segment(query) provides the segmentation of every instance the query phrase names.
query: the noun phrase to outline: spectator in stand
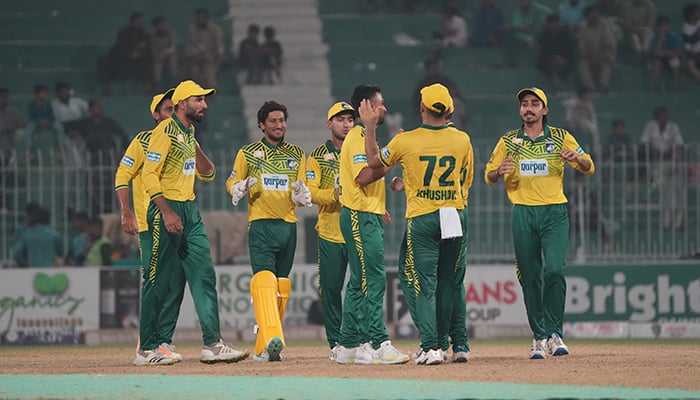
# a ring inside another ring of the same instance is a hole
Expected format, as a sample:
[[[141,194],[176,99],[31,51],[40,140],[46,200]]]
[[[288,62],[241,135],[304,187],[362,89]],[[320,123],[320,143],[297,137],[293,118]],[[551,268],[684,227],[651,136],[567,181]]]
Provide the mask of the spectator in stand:
[[[69,208],[69,219],[71,226],[71,236],[69,244],[68,254],[66,260],[66,265],[83,266],[87,246],[88,226],[89,218],[86,212],[82,211],[76,212]]]
[[[262,52],[259,40],[260,27],[256,24],[249,24],[247,32],[247,36],[239,45],[238,59],[240,69],[246,72],[245,84],[260,84],[262,81]]]
[[[653,3],[649,0],[630,0],[626,8],[624,14],[626,18],[623,24],[627,36],[631,46],[638,57],[641,63],[646,62],[646,55],[649,48],[656,21],[656,9]]]
[[[568,30],[564,28],[560,21],[560,17],[556,14],[550,14],[547,18],[543,29],[537,39],[538,50],[537,65],[540,70],[545,73],[552,83],[555,91],[559,93],[565,90],[566,82],[569,72],[574,64],[574,39],[572,34]]]
[[[568,98],[564,100],[565,116],[565,129],[571,132],[576,132],[579,143],[586,152],[590,154],[596,159],[600,159],[600,148],[601,146],[597,115],[594,105],[592,101],[593,93],[591,89],[586,87],[582,87],[578,89],[577,96]]]
[[[53,109],[49,100],[48,87],[43,84],[36,84],[34,87],[34,99],[29,103],[27,108],[29,120],[30,123],[38,124],[40,121],[45,120],[53,123],[55,119],[54,116]]]
[[[119,30],[115,43],[106,56],[101,55],[98,59],[98,77],[103,95],[108,95],[111,91],[111,81],[118,80],[133,79],[143,84],[145,93],[151,93],[153,89],[153,59],[151,51],[150,38],[145,28],[145,22],[144,15],[139,12],[131,13],[129,24]]]
[[[682,35],[685,54],[686,64],[689,74],[700,82],[700,4],[694,3],[688,4],[683,8],[683,13],[684,21],[682,29]]]
[[[112,244],[110,239],[103,234],[103,220],[99,217],[90,218],[87,225],[87,238],[85,250],[84,261],[84,266],[108,266],[112,264]]]
[[[154,29],[150,36],[150,42],[154,67],[154,82],[156,86],[160,88],[164,70],[168,72],[171,80],[178,80],[177,53],[177,42],[175,34],[169,25],[167,19],[163,16],[157,16],[151,21]]]
[[[623,29],[623,22],[625,18],[625,7],[616,0],[599,0],[596,6],[600,12],[601,18],[609,24],[613,30],[616,38],[618,42],[622,40],[624,36]]]
[[[27,226],[21,232],[16,239],[13,250],[13,256],[16,262],[19,267],[51,267],[58,266],[59,257],[63,256],[62,242],[57,232],[52,228],[48,226],[50,219],[50,212],[36,203],[27,203],[26,210]]]
[[[551,12],[549,8],[542,4],[533,0],[520,0],[520,5],[514,12],[511,18],[510,24],[506,25],[506,44],[505,49],[507,67],[515,67],[521,54],[521,49],[531,53],[534,48],[536,43],[535,39],[537,34],[540,30],[545,19]]]
[[[261,47],[263,71],[262,72],[264,82],[269,84],[280,83],[282,79],[281,75],[281,71],[283,51],[281,43],[275,38],[275,29],[271,25],[264,28],[264,34],[265,40]]]
[[[598,10],[594,7],[589,7],[583,12],[586,22],[579,31],[578,39],[579,59],[579,73],[582,84],[593,90],[603,94],[607,94],[609,87],[610,76],[616,63],[617,51],[617,44],[612,30],[607,23],[601,20]],[[593,75],[596,71],[598,74],[597,84],[594,80]]]
[[[432,58],[424,62],[424,66],[426,73],[424,77],[416,84],[412,97],[412,108],[415,113],[419,114],[422,95],[420,92],[422,88],[438,83],[446,87],[453,99],[454,105],[454,113],[451,120],[459,126],[465,126],[467,122],[467,118],[466,109],[464,101],[465,97],[461,92],[456,82],[443,71],[441,59],[436,58]]]
[[[573,33],[576,33],[585,22],[584,12],[588,6],[588,3],[584,0],[562,0],[558,7],[558,11],[561,22],[564,26],[567,29]]]
[[[188,44],[185,50],[187,71],[191,78],[200,84],[204,87],[212,87],[217,86],[217,74],[224,60],[225,50],[222,29],[210,21],[208,9],[200,8],[195,11],[195,21],[188,28]]]
[[[27,126],[27,122],[24,116],[20,114],[17,110],[9,106],[9,90],[6,88],[0,88],[0,159],[7,161],[8,160],[16,142],[23,136],[25,127]]]
[[[652,179],[652,185],[658,188],[661,195],[660,204],[663,211],[662,219],[663,227],[669,229],[672,223],[677,230],[683,229],[687,202],[687,163],[685,163],[685,144],[678,125],[670,120],[669,111],[664,105],[656,108],[653,115],[654,119],[646,124],[640,140],[642,145],[643,158],[647,163],[651,163]]]
[[[29,150],[34,154],[42,154],[47,156],[51,153],[57,150],[63,150],[63,145],[66,144],[63,126],[57,122],[51,122],[47,119],[42,119],[37,123],[30,123],[27,127],[25,135],[24,148]]]
[[[58,82],[55,86],[56,98],[51,101],[51,105],[56,121],[63,124],[83,118],[88,114],[88,103],[83,99],[73,95],[73,90],[69,84],[65,82]]]
[[[631,141],[629,137],[626,133],[626,126],[624,120],[620,119],[616,119],[611,124],[611,134],[604,147],[603,152],[604,155],[603,160],[610,160],[614,162],[625,162],[630,163],[634,160],[633,155],[633,149]],[[633,176],[629,175],[629,179]]]
[[[504,39],[504,19],[503,12],[496,5],[496,0],[481,0],[481,6],[474,12],[474,29],[471,35],[471,42],[474,46],[481,47],[495,47],[500,46]]]
[[[461,48],[467,45],[468,39],[468,31],[467,24],[457,8],[453,6],[448,6],[443,9],[442,16],[442,27],[441,31],[436,33],[437,45],[438,49],[442,49],[450,47],[454,47]]]
[[[682,54],[682,42],[679,35],[671,30],[671,24],[669,19],[664,16],[660,16],[657,21],[655,31],[650,43],[649,56],[652,67],[652,73],[651,88],[654,92],[659,90],[662,70],[669,70],[671,73],[675,90],[680,90],[680,69],[681,63],[680,58]]]

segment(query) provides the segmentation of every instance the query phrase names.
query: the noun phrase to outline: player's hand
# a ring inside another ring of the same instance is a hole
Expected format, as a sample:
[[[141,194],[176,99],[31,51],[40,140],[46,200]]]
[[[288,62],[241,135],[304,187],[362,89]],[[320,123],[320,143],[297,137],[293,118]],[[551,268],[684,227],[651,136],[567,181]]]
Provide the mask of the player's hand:
[[[390,184],[390,188],[392,192],[401,192],[405,190],[404,182],[402,178],[400,177],[395,177],[391,180]]]
[[[383,221],[387,224],[391,224],[392,223],[392,219],[390,214],[388,210],[385,210],[385,212],[383,216],[382,217]]]
[[[172,234],[180,235],[184,232],[182,221],[178,215],[171,211],[172,212],[166,212],[162,213],[163,222],[165,226],[167,231]]]
[[[126,213],[121,213],[121,222],[122,230],[126,233],[132,235],[136,235],[138,232],[138,224],[134,215],[130,212]]]
[[[362,118],[362,122],[363,122],[365,126],[371,126],[376,127],[378,123],[380,116],[379,111],[374,107],[369,99],[365,99],[361,101],[360,106],[358,111]]]
[[[292,184],[292,191],[291,198],[295,205],[299,207],[312,207],[311,194],[309,189],[302,180],[298,180]]]
[[[501,176],[513,173],[515,170],[515,164],[513,159],[512,156],[508,156],[500,165],[497,170],[500,177]]]
[[[565,148],[561,150],[560,154],[560,158],[565,161],[572,162],[578,162],[579,158],[578,154],[574,151],[570,149],[566,148]]]
[[[257,183],[257,179],[253,177],[249,177],[244,180],[239,181],[235,183],[232,187],[231,191],[232,195],[232,203],[235,207],[239,203],[240,199],[249,191],[251,187]]]

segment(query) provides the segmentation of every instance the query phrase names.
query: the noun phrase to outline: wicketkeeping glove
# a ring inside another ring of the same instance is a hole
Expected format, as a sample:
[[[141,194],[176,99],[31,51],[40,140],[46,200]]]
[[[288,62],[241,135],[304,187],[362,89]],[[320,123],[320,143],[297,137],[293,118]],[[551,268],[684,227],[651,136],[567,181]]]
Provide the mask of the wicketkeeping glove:
[[[247,179],[236,182],[232,187],[231,191],[232,193],[232,203],[235,207],[239,203],[240,199],[246,194],[251,187],[257,183],[257,179],[252,177],[248,177]]]
[[[295,205],[301,207],[311,207],[312,203],[311,194],[309,188],[305,185],[303,181],[298,180],[292,184],[292,191],[291,198]]]

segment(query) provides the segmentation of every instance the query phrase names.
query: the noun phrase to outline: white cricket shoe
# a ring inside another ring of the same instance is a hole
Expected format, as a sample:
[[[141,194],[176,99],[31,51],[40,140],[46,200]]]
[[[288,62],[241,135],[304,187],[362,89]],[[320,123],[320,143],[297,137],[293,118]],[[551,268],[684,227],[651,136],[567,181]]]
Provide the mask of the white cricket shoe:
[[[545,354],[547,345],[545,339],[538,340],[534,339],[532,345],[530,349],[530,359],[544,359],[546,358]]]
[[[373,357],[374,363],[387,365],[388,364],[402,364],[408,362],[410,358],[408,355],[402,353],[392,345],[390,339],[382,343],[379,348],[373,351]]]
[[[422,351],[421,355],[417,359],[416,357],[415,363],[418,365],[437,365],[442,363],[444,359],[443,358],[443,354],[442,350],[438,349],[433,349],[426,351]]]
[[[157,348],[152,350],[145,350],[139,349],[136,351],[136,355],[133,364],[137,366],[152,365],[171,365],[177,363],[178,359],[172,356],[164,354]]]
[[[355,355],[355,364],[361,364],[366,365],[375,363],[374,356],[374,350],[371,343],[367,342],[362,344],[356,348]]]
[[[568,348],[564,343],[561,337],[556,334],[552,334],[550,338],[548,338],[546,344],[548,353],[554,356],[566,355],[570,354]]]
[[[158,348],[159,351],[164,354],[175,358],[179,361],[183,361],[183,356],[175,351],[175,346],[169,343],[163,342]]]
[[[349,348],[345,347],[341,345],[336,345],[331,352],[332,356],[334,355],[334,359],[337,363],[342,364],[355,364],[355,356],[356,352],[359,347]]]
[[[237,362],[246,358],[251,354],[246,350],[240,350],[231,344],[223,341],[223,339],[219,339],[219,341],[211,345],[202,347],[200,361],[204,363],[229,362]]]

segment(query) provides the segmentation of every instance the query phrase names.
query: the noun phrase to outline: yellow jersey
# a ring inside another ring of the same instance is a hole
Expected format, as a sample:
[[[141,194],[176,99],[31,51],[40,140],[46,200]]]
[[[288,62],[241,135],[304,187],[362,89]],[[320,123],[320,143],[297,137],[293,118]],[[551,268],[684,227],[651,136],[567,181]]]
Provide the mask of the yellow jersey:
[[[195,177],[207,182],[214,180],[215,170],[209,175],[200,175],[196,167],[196,143],[193,126],[189,129],[185,129],[184,125],[174,116],[162,121],[152,132],[141,174],[145,189],[150,199],[162,195],[167,199],[175,201],[186,201],[195,199],[194,186]]]
[[[340,155],[340,170],[339,174],[340,192],[340,205],[356,211],[372,213],[381,215],[385,215],[386,199],[386,190],[384,178],[379,179],[364,187],[357,184],[355,180],[363,168],[368,167],[365,149],[365,129],[363,124],[359,123],[346,135]]]
[[[306,164],[306,181],[312,196],[312,201],[318,205],[318,218],[316,229],[320,238],[335,243],[345,243],[340,229],[339,219],[341,207],[340,202],[335,199],[335,189],[339,184],[339,157],[340,151],[333,146],[329,139],[325,144],[318,147],[311,152]]]
[[[468,165],[468,155],[471,151],[469,137],[462,132],[445,125],[439,126],[423,125],[416,129],[398,134],[378,153],[383,165],[389,166],[399,162],[402,166],[406,197],[406,219],[431,213],[441,208],[452,207],[462,210],[465,202],[462,173],[466,173]]]
[[[488,178],[488,173],[498,168],[505,158],[511,155],[515,164],[515,171],[511,174],[505,174],[504,180],[508,197],[513,204],[537,206],[535,205],[563,204],[568,202],[563,190],[563,181],[565,161],[560,158],[561,149],[570,149],[575,151],[590,162],[590,169],[584,172],[576,162],[568,162],[572,167],[585,174],[592,174],[596,170],[590,155],[586,153],[571,134],[563,129],[545,125],[543,133],[534,140],[524,133],[522,128],[508,132],[499,139],[487,164],[484,177],[487,184],[494,184]]]
[[[129,182],[133,180],[132,189],[134,212],[137,221],[139,232],[148,231],[147,216],[147,209],[150,201],[145,189],[140,173],[142,169],[147,152],[151,135],[151,131],[142,131],[136,135],[129,145],[121,160],[115,175],[115,190],[121,189],[129,186]]]
[[[299,146],[284,141],[276,146],[269,144],[265,139],[261,140],[244,146],[237,153],[231,174],[226,181],[226,189],[230,195],[233,184],[249,177],[255,177],[258,182],[249,189],[248,196],[248,207],[249,221],[261,219],[281,219],[287,222],[297,223],[296,208],[291,199],[292,183],[298,180],[305,181],[305,153]]]
[[[467,137],[469,143],[468,148],[467,161],[467,165],[466,169],[461,172],[461,176],[462,188],[464,203],[465,207],[468,206],[468,200],[469,190],[473,184],[474,170],[474,161],[473,146],[472,146],[469,134],[465,131],[458,130],[453,123],[447,124],[448,128],[452,129],[463,134]]]

